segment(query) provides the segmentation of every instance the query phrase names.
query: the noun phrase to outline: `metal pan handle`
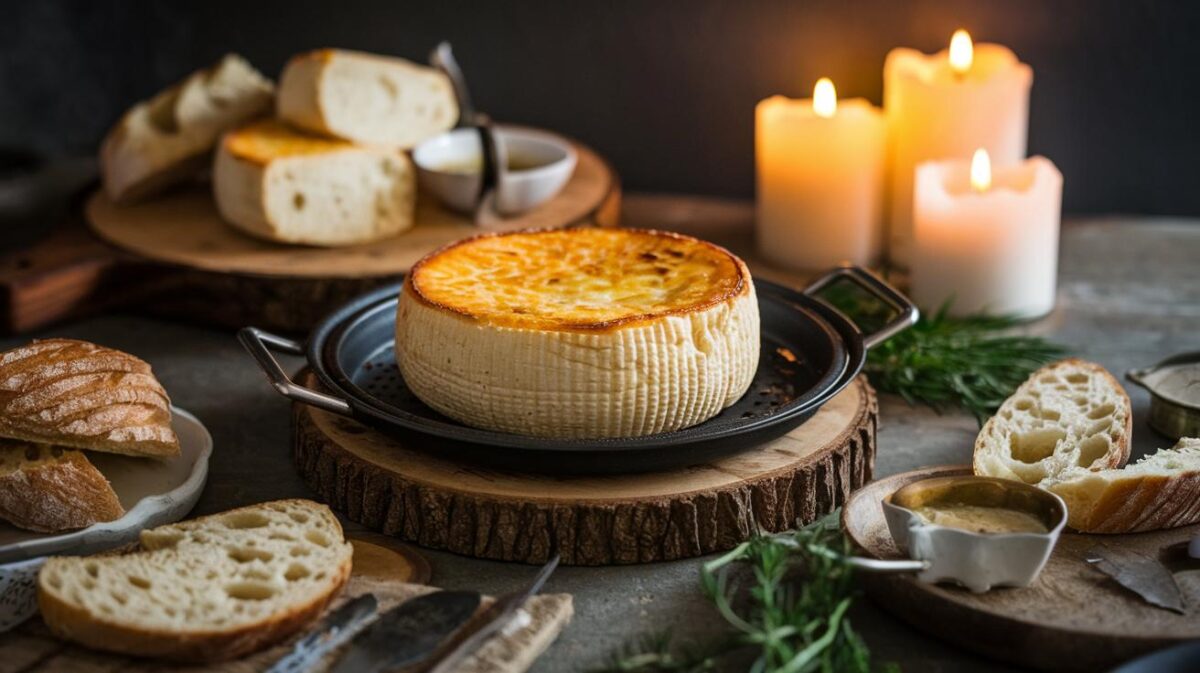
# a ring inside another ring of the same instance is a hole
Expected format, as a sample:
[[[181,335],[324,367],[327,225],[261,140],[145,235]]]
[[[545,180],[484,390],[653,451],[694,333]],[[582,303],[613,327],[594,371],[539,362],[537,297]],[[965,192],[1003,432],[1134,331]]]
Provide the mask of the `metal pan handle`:
[[[819,278],[802,291],[806,294],[814,297],[818,292],[841,279],[848,280],[884,303],[896,312],[897,316],[876,332],[864,335],[864,346],[869,349],[911,326],[916,323],[919,317],[919,311],[916,305],[887,282],[862,267],[850,265],[845,265],[833,270]]]
[[[278,336],[254,327],[245,327],[238,331],[238,340],[255,359],[266,374],[272,385],[280,394],[294,401],[313,406],[326,411],[346,416],[352,416],[351,407],[345,400],[309,389],[299,385],[292,381],[272,354],[272,349],[292,355],[305,355],[302,344],[293,340]]]

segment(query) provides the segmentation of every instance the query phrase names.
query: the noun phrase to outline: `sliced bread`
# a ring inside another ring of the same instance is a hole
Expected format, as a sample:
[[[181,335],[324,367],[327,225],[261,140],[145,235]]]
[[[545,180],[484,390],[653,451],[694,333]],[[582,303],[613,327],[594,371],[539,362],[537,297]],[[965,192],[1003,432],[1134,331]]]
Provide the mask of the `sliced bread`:
[[[360,143],[410,149],[420,142],[452,127],[457,123],[459,111],[450,81],[442,72],[403,59],[342,50],[322,49],[295,56],[286,66],[281,76],[277,112],[279,117],[298,127],[312,132]]]
[[[1129,458],[1132,417],[1131,402],[1118,381],[1101,366],[1078,359],[1066,359],[1035,371],[986,423],[977,437],[974,450],[974,472],[979,475],[1019,480],[1035,485],[1068,469],[1100,470],[1121,467]]]
[[[323,246],[340,246],[371,242],[395,235],[413,226],[416,194],[415,172],[407,155],[401,150],[355,145],[344,141],[321,138],[296,131],[276,120],[262,121],[225,135],[217,154],[214,171],[216,205],[222,217],[233,226],[256,237],[277,242]]]
[[[329,508],[306,500],[284,500],[247,507],[142,532],[140,550],[121,555],[50,558],[37,577],[39,605],[46,624],[58,636],[96,649],[189,662],[219,661],[241,656],[278,642],[317,617],[350,577],[353,550]]]
[[[109,133],[102,144],[100,160],[105,192],[115,202],[132,202],[148,197],[174,184],[188,179],[208,167],[210,153],[222,133],[270,111],[273,98],[273,84],[239,56],[230,54],[210,68],[195,72],[181,82],[130,109]]]
[[[170,400],[147,363],[129,354],[83,341],[68,339],[47,339],[0,353],[0,437],[125,455],[165,457],[179,455],[180,449],[178,439],[171,427]]]
[[[101,522],[111,521],[123,517],[124,511],[110,483],[81,452],[54,446],[0,439],[0,517],[18,527],[32,531],[51,533],[82,528]]]
[[[1068,507],[1069,525],[1079,531],[1091,533],[1133,533],[1200,523],[1200,438],[1182,438],[1172,449],[1164,449],[1122,469],[1107,469],[1096,472],[1072,468],[1047,480],[1041,485],[1063,498]]]

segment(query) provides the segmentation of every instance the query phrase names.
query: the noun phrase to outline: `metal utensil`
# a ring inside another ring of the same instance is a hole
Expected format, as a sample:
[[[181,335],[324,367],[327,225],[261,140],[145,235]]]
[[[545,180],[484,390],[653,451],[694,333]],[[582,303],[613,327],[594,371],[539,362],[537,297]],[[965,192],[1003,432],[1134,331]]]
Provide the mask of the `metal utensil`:
[[[442,41],[430,52],[429,61],[432,66],[440,70],[450,79],[459,106],[460,116],[456,127],[477,126],[476,114],[463,72],[454,57],[451,45],[448,41]]]
[[[360,632],[352,641],[346,651],[331,669],[331,673],[376,673],[412,665],[426,659],[449,636],[470,619],[480,604],[481,597],[478,592],[456,591],[439,591],[414,598],[387,612]]]
[[[1135,593],[1151,605],[1183,614],[1185,610],[1182,595],[1170,571],[1157,560],[1133,551],[1098,544],[1086,553],[1087,562],[1112,578],[1127,589]]]
[[[309,670],[328,653],[339,647],[361,630],[369,618],[377,612],[377,600],[373,594],[364,594],[344,604],[324,618],[319,626],[295,644],[290,651],[269,668],[265,673],[296,673]]]
[[[534,579],[525,589],[510,593],[500,597],[486,610],[482,619],[485,620],[482,626],[441,660],[429,673],[450,673],[467,658],[476,652],[489,639],[509,626],[518,615],[521,609],[530,597],[538,593],[557,566],[560,560],[559,555],[555,555],[548,563],[543,566]]]

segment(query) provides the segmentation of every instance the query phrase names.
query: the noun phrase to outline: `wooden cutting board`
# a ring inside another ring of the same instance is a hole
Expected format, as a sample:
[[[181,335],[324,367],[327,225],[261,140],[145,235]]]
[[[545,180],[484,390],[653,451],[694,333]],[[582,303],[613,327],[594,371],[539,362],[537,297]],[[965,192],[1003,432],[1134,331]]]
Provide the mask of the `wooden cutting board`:
[[[877,411],[876,396],[864,378],[858,378],[803,424],[784,436],[734,455],[682,469],[627,475],[552,475],[488,469],[438,456],[438,439],[386,435],[352,420],[303,405],[294,405],[294,450],[298,471],[323,500],[349,519],[367,527],[427,547],[493,560],[541,563],[557,551],[566,565],[611,565],[680,559],[730,549],[758,530],[777,531],[794,527],[797,520],[809,522],[842,504],[852,490],[870,481],[874,464]],[[300,376],[301,385],[317,386],[316,378],[309,374]]]
[[[448,212],[426,193],[419,196],[415,226],[407,232],[373,244],[336,248],[285,245],[256,240],[221,221],[208,188],[183,189],[133,206],[117,206],[98,190],[54,233],[31,248],[0,254],[0,326],[6,333],[19,333],[78,316],[114,309],[147,311],[200,323],[229,327],[253,325],[280,331],[305,332],[329,310],[406,272],[418,258],[449,242],[486,231],[585,225],[616,226],[620,214],[620,182],[605,159],[585,146],[572,142],[578,157],[575,173],[561,192],[542,206],[518,217],[500,220],[490,216],[479,227],[469,217]]]
[[[1150,651],[1200,637],[1200,561],[1189,559],[1177,546],[1200,532],[1200,525],[1129,535],[1062,534],[1050,560],[1034,584],[1025,588],[1001,588],[978,595],[956,586],[923,584],[910,575],[858,574],[872,599],[918,628],[989,657],[1047,671],[1101,671]],[[1184,596],[1187,612],[1183,615],[1150,606],[1084,561],[1086,552],[1099,543],[1128,548],[1163,561],[1171,569]],[[880,503],[884,497],[904,485],[927,477],[971,473],[969,466],[938,466],[893,476],[867,485],[853,494],[843,510],[843,525],[850,539],[869,556],[880,558],[902,558],[887,529]]]
[[[0,673],[55,673],[61,671],[76,673],[145,673],[179,670],[201,673],[252,673],[263,670],[288,651],[292,642],[303,635],[298,635],[288,642],[239,660],[212,665],[177,667],[149,660],[141,660],[98,652],[71,645],[54,637],[39,619],[35,618],[14,632],[0,636]],[[437,589],[422,584],[429,578],[429,564],[409,548],[383,536],[365,534],[351,539],[355,546],[353,575],[346,588],[332,606],[337,607],[347,599],[366,593],[375,594],[383,611],[414,597]],[[573,612],[571,597],[565,594],[546,594],[533,597],[525,607],[531,618],[528,625],[510,634],[495,637],[458,669],[458,673],[522,673],[549,646],[569,621]],[[469,623],[453,642],[466,637],[478,624]]]

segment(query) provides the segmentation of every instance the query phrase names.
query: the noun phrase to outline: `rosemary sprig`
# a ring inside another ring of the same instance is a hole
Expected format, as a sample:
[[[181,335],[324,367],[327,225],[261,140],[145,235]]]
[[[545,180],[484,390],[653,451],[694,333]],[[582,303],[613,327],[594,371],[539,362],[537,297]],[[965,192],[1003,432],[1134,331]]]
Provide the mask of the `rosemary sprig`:
[[[601,673],[699,673],[724,669],[719,665],[733,657],[755,657],[749,669],[753,673],[805,673],[813,671],[848,673],[869,673],[873,670],[870,652],[845,615],[855,596],[851,569],[844,560],[850,548],[838,529],[837,512],[793,533],[757,536],[701,567],[701,587],[730,629],[730,637],[705,652],[676,646],[669,635],[658,634],[639,639],[616,654]],[[753,579],[743,588],[746,573]]]
[[[912,405],[924,404],[940,412],[955,407],[969,411],[981,425],[1033,371],[1065,354],[1064,348],[1040,337],[1013,334],[1020,321],[1010,316],[975,315],[963,317],[950,317],[948,300],[934,315],[923,315],[916,325],[874,348],[868,355],[865,370],[874,386],[883,391],[899,395]],[[889,309],[873,298],[853,293],[847,288],[835,285],[821,295],[870,331],[887,320]]]

